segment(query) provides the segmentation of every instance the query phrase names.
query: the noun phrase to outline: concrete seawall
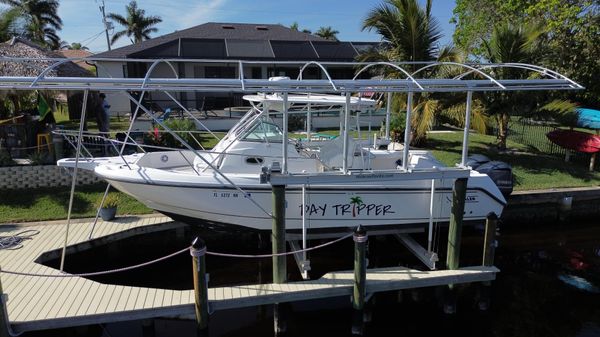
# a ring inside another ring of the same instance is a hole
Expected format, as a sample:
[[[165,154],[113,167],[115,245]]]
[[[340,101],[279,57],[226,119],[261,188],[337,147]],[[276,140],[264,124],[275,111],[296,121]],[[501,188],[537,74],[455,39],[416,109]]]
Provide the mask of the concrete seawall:
[[[537,225],[559,221],[582,219],[590,220],[595,219],[600,217],[600,187],[581,187],[579,188],[569,188],[523,191],[514,192],[508,199],[508,204],[503,213],[501,219],[506,224],[533,225]],[[600,218],[598,222],[600,225]]]

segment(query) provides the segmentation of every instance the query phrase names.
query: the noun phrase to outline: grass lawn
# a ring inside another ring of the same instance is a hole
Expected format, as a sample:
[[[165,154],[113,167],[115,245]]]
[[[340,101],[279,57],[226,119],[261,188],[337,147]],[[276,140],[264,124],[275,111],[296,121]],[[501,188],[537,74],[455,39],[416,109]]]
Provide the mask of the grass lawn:
[[[18,222],[48,220],[62,219],[66,219],[67,215],[70,191],[70,187],[57,187],[51,188],[26,189],[26,193],[22,190],[7,190],[3,191],[3,196],[0,200],[0,223],[9,222]],[[72,218],[94,217],[96,213],[96,202],[102,198],[106,185],[104,184],[98,184],[89,186],[77,186],[74,198],[73,205]],[[117,215],[134,214],[146,214],[153,211],[134,199],[118,191],[121,196],[121,200],[118,207]]]
[[[511,151],[500,153],[494,148],[495,136],[471,134],[469,144],[469,154],[483,154],[493,160],[505,161],[512,166],[515,179],[515,190],[528,190],[554,188],[569,187],[594,186],[600,185],[600,172],[596,171],[588,172],[588,163],[578,162],[564,162],[563,158],[536,153],[531,153],[527,146],[509,141],[507,146]],[[429,133],[426,148],[432,151],[435,157],[449,166],[459,162],[461,157],[462,132],[455,132],[451,133]]]

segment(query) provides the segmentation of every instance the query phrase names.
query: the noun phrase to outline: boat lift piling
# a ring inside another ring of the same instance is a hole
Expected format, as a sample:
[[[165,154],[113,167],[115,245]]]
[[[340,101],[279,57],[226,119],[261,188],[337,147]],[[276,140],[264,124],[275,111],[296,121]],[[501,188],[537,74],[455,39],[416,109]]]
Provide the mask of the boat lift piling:
[[[195,314],[197,325],[198,336],[208,336],[209,307],[208,300],[208,290],[205,258],[206,250],[206,246],[203,240],[197,237],[192,243],[190,250],[190,254],[193,258],[193,272],[194,288],[195,310]]]
[[[273,264],[273,283],[280,284],[287,282],[287,257],[284,255],[279,255],[286,252],[285,223],[285,185],[278,185],[272,187],[273,205],[273,225],[271,237],[272,242]],[[287,330],[286,317],[287,303],[274,303],[274,331],[276,335],[284,334]]]
[[[352,299],[353,315],[351,331],[353,335],[364,335],[365,312],[364,312],[366,293],[366,270],[367,266],[366,255],[366,248],[368,240],[367,232],[360,226],[355,231],[353,235],[354,247],[354,282]]]

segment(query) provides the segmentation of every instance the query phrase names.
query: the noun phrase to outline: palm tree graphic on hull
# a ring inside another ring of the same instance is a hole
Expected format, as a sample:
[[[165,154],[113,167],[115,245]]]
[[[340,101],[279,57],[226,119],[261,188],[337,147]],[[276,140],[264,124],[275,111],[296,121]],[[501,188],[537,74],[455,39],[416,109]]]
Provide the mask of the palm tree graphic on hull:
[[[356,207],[362,204],[363,204],[363,202],[360,196],[354,196],[356,197],[351,197],[350,202],[353,205],[352,210],[352,216],[355,217],[356,217]]]

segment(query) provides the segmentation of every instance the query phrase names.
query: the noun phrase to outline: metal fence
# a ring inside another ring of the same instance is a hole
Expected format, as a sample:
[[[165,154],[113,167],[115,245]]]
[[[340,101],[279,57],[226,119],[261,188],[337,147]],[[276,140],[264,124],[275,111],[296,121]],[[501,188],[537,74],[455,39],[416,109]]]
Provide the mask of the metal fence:
[[[566,153],[566,150],[550,141],[546,136],[547,133],[556,129],[559,125],[545,121],[540,121],[524,118],[515,118],[510,122],[509,127],[508,140],[528,146],[531,150],[550,155],[560,157],[565,157]],[[570,160],[580,162],[584,162],[589,161],[589,154],[571,151]],[[495,128],[493,133],[497,134],[498,130]]]

